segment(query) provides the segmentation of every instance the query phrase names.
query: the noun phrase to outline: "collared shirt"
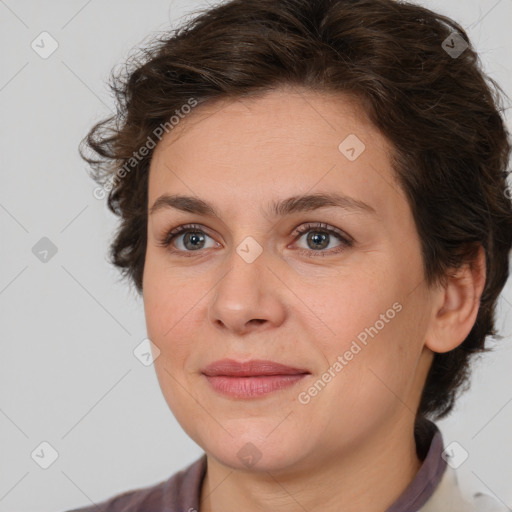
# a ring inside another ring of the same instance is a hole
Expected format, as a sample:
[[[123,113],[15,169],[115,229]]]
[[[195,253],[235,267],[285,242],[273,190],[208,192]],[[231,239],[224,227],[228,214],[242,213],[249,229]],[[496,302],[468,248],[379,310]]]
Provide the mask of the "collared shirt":
[[[478,493],[469,500],[463,497],[457,481],[455,470],[450,467],[443,456],[443,440],[441,432],[433,422],[426,420],[423,424],[423,428],[415,432],[417,452],[422,464],[416,475],[404,491],[385,512],[508,512],[508,508],[492,497]],[[123,492],[95,505],[84,508],[71,510],[67,512],[200,512],[199,505],[201,489],[207,466],[205,453],[200,458],[167,479],[151,486]]]

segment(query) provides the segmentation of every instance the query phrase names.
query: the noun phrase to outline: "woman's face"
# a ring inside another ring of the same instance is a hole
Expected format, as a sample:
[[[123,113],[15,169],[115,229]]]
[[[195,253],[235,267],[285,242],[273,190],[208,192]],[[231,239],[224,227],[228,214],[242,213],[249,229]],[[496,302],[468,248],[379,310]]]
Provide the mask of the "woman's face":
[[[200,105],[161,140],[154,151],[149,177],[148,239],[143,281],[143,295],[148,336],[161,352],[154,362],[161,389],[169,406],[186,433],[211,456],[233,468],[252,467],[269,471],[329,462],[393,434],[410,433],[424,380],[432,359],[432,352],[424,347],[433,306],[431,295],[423,278],[420,242],[406,198],[393,177],[388,143],[347,97],[303,91],[298,93],[282,90],[257,98]],[[268,360],[297,369],[286,376],[208,377],[203,373],[208,365],[226,358],[237,361]],[[191,201],[182,203],[183,209],[160,200],[158,208],[150,209],[161,196],[188,196],[211,205],[219,217],[197,210]],[[288,198],[326,194],[350,197],[336,206],[321,200],[293,201]],[[167,248],[160,243],[172,229],[189,224],[195,225],[172,239]]]

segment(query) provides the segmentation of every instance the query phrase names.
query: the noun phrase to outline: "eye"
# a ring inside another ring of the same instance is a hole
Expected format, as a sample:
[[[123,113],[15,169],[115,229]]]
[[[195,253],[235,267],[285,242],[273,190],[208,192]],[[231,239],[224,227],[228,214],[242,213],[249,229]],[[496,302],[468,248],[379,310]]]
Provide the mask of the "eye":
[[[306,238],[306,244],[313,249],[309,250],[305,249],[298,249],[299,252],[308,256],[314,257],[321,256],[321,257],[339,253],[346,249],[348,247],[352,247],[353,243],[352,239],[337,229],[324,224],[313,224],[309,223],[297,229],[294,233],[296,236],[295,240],[302,238],[305,234],[309,234]],[[334,236],[338,241],[342,242],[335,248],[328,251],[322,250],[330,244],[330,239]]]
[[[298,252],[308,257],[326,256],[332,254],[338,253],[353,245],[353,240],[338,229],[330,227],[325,224],[316,224],[308,223],[295,230],[293,234],[295,242],[307,234],[306,242],[313,249],[298,248]],[[188,224],[173,229],[164,235],[164,237],[158,241],[158,245],[162,247],[168,248],[171,253],[178,253],[184,256],[194,256],[194,252],[199,252],[206,247],[205,242],[207,238],[211,238],[200,225],[194,224]],[[335,237],[340,243],[337,247],[328,251],[322,250],[330,245],[330,237]],[[179,240],[182,246],[177,248],[171,248],[175,240]],[[215,240],[211,247],[221,246]]]
[[[211,238],[204,231],[201,226],[194,224],[190,224],[186,225],[180,226],[168,232],[158,243],[158,245],[167,248],[169,248],[174,241],[176,239],[182,235],[182,242],[184,249],[180,248],[176,249],[169,249],[173,253],[178,252],[182,253],[186,256],[194,256],[190,253],[196,252],[204,248],[205,238]],[[215,244],[220,245],[215,242]]]

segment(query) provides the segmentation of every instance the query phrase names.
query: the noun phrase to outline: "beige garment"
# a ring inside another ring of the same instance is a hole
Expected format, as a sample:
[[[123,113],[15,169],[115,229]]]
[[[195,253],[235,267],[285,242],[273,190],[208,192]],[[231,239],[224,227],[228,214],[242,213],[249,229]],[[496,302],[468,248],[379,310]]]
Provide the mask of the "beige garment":
[[[479,492],[475,493],[469,498],[463,495],[457,479],[456,471],[448,465],[439,484],[430,498],[418,512],[511,512],[509,508],[496,498],[488,494]]]

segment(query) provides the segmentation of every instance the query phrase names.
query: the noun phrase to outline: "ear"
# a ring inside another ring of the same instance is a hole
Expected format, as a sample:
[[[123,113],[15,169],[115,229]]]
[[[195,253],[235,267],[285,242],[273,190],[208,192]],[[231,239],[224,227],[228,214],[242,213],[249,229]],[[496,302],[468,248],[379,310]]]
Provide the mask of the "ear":
[[[432,292],[433,304],[431,321],[425,339],[425,345],[434,352],[441,353],[448,352],[461,344],[470,332],[476,320],[480,305],[480,299],[484,288],[486,277],[486,270],[485,251],[480,244],[476,257],[471,263],[465,265],[447,278],[447,285],[437,288]]]

